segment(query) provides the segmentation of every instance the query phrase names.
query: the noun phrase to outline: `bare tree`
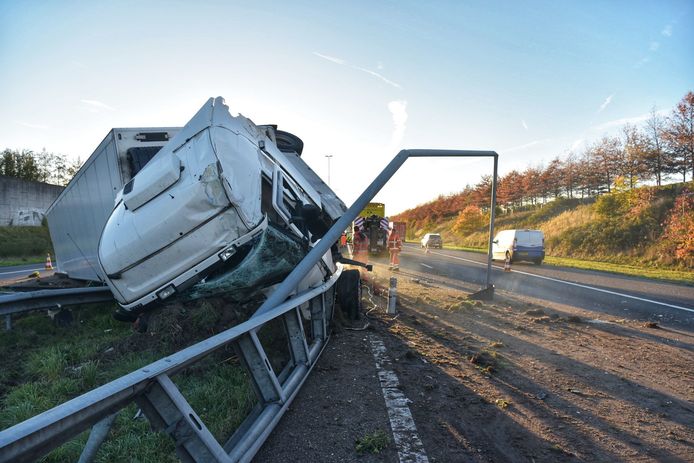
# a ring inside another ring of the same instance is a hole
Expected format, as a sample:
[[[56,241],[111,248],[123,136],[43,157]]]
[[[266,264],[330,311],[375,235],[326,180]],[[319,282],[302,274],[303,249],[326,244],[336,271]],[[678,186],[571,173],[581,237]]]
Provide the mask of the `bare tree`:
[[[667,152],[664,150],[663,135],[665,128],[665,120],[657,112],[655,107],[652,107],[649,119],[646,121],[645,126],[646,135],[649,142],[649,151],[646,160],[646,165],[650,173],[655,177],[657,185],[660,186],[667,161]]]
[[[606,188],[608,193],[611,192],[611,187],[615,178],[619,173],[619,169],[622,153],[620,140],[615,137],[604,136],[601,140],[594,144],[589,149],[591,160],[594,165],[595,170],[601,178],[600,187]]]
[[[642,132],[640,132],[636,126],[627,123],[622,130],[623,135],[622,154],[620,161],[619,172],[628,182],[630,190],[634,188],[638,180],[648,176],[648,170],[646,162],[648,151],[648,141]]]

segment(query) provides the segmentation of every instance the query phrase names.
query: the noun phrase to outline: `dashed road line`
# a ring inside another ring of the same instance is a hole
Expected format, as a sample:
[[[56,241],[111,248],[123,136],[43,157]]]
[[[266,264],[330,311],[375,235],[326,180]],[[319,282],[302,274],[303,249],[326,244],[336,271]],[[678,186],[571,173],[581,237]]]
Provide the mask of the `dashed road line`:
[[[408,405],[411,401],[401,392],[398,377],[391,369],[387,368],[390,362],[386,354],[385,344],[376,336],[370,334],[369,339],[371,350],[375,360],[378,375],[389,417],[391,427],[400,463],[428,463],[428,459],[422,442],[418,435],[414,421]]]
[[[423,263],[419,263],[423,266],[430,269],[433,269],[433,267],[429,265]]]
[[[689,308],[667,303],[639,297],[618,292],[594,287],[586,285],[536,274],[526,272],[518,270],[513,270],[513,273],[521,274],[537,278],[556,282],[568,285],[596,291],[609,294],[663,306],[694,313],[694,309]],[[465,261],[479,265],[486,266],[487,264],[473,260],[437,252],[431,252],[434,254],[454,259]],[[492,266],[498,270],[502,270],[502,268],[497,266]]]

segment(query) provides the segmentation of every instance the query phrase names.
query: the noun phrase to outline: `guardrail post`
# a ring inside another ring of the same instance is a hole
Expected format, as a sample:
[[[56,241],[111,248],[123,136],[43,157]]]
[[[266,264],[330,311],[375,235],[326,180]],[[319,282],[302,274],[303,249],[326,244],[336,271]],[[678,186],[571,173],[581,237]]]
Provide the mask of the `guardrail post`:
[[[314,340],[325,340],[327,335],[327,329],[325,317],[325,294],[323,294],[319,297],[314,298],[309,301],[310,305],[312,335]]]
[[[5,314],[5,327],[6,331],[10,331],[12,328],[12,318],[11,314],[7,314],[6,316]]]
[[[308,364],[309,361],[308,350],[300,312],[298,307],[288,312],[283,316],[285,329],[288,337],[290,350],[294,364]]]
[[[284,393],[276,375],[274,372],[254,329],[238,339],[237,344],[240,352],[240,356],[243,360],[247,369],[251,375],[258,396],[262,403],[281,402],[285,400]]]
[[[388,299],[387,314],[396,314],[397,312],[396,306],[397,300],[397,281],[396,277],[391,277],[390,280]]]
[[[88,440],[77,463],[91,463],[95,458],[99,448],[106,438],[118,414],[117,412],[104,418],[92,427]]]
[[[152,385],[149,390],[136,399],[137,402],[154,428],[164,430],[175,441],[177,454],[183,462],[232,462],[227,454],[182,395],[176,386],[167,375],[163,374],[156,377],[156,381]]]

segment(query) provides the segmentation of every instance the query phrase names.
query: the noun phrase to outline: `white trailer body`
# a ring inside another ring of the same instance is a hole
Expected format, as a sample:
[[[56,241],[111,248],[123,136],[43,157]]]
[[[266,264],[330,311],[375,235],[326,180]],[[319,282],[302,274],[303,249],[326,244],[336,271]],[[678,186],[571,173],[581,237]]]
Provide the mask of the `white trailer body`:
[[[57,271],[67,274],[70,278],[82,280],[103,281],[104,277],[97,262],[98,245],[102,230],[114,207],[116,195],[123,187],[165,144],[179,132],[181,128],[116,128],[111,130],[47,211],[46,215],[57,262]]]

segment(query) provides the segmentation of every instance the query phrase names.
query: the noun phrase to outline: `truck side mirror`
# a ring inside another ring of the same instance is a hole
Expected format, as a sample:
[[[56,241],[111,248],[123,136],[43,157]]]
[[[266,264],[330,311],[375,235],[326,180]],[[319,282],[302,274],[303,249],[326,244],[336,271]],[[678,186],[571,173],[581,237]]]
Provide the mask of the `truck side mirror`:
[[[492,243],[494,244],[498,244],[499,243],[498,240],[493,240]]]

